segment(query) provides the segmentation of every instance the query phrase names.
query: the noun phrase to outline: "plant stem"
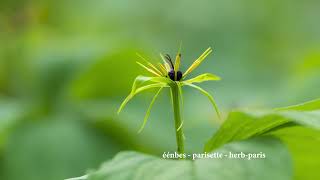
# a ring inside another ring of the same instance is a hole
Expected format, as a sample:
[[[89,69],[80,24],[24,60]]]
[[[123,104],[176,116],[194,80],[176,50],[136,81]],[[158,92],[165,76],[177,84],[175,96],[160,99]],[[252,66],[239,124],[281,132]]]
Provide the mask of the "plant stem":
[[[177,153],[182,154],[184,153],[184,140],[182,126],[181,128],[182,123],[180,111],[180,100],[178,84],[175,81],[171,87],[171,91],[173,108],[174,112],[175,127],[177,146]]]

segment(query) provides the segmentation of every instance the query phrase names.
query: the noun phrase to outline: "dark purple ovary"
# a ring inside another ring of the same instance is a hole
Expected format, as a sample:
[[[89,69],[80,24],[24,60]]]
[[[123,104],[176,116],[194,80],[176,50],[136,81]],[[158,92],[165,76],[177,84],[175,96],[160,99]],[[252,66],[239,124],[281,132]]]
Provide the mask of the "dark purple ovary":
[[[174,70],[170,70],[172,71],[168,72],[168,75],[171,80],[175,81],[175,71]],[[177,71],[177,74],[176,81],[180,81],[182,77],[182,72],[181,71]]]

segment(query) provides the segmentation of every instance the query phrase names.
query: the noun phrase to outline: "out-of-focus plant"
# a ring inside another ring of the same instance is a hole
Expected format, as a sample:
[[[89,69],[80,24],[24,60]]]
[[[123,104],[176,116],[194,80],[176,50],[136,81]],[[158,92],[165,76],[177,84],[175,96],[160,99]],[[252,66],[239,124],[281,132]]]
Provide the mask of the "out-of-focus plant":
[[[193,83],[200,83],[206,81],[216,81],[221,79],[218,76],[213,74],[207,73],[202,74],[190,79],[186,79],[187,75],[199,66],[203,61],[212,51],[210,47],[204,51],[201,56],[197,58],[189,68],[183,73],[180,70],[181,57],[180,48],[177,54],[174,63],[171,58],[167,53],[165,56],[161,54],[160,55],[164,63],[158,63],[158,66],[156,66],[147,60],[143,57],[141,55],[137,54],[145,63],[137,62],[138,64],[149,72],[155,76],[137,76],[133,84],[131,92],[123,102],[119,108],[118,113],[120,113],[127,103],[136,95],[146,90],[154,88],[159,88],[159,89],[153,98],[148,108],[142,125],[138,132],[142,131],[146,124],[152,107],[156,99],[164,87],[170,87],[172,105],[173,105],[175,125],[177,146],[177,151],[180,155],[184,153],[184,137],[182,128],[183,124],[182,117],[181,119],[180,105],[183,105],[182,86],[189,86],[196,89],[209,98],[219,118],[221,118],[220,113],[213,97],[206,91]]]

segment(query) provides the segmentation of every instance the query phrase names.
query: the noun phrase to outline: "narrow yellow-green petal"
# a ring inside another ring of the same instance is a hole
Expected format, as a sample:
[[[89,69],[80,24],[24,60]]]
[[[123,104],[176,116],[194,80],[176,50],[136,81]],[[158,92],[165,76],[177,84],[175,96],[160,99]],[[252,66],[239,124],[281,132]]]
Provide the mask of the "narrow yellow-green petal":
[[[187,69],[183,75],[183,77],[184,77],[190,73],[199,66],[202,62],[212,51],[211,47],[209,47],[199,58],[195,60],[191,66]]]
[[[181,54],[179,53],[176,57],[175,62],[175,66],[174,67],[175,71],[178,71],[180,66],[181,60]]]
[[[168,73],[171,69],[170,65],[169,65],[162,54],[160,52],[160,56],[164,63],[165,69],[166,67],[166,69]]]
[[[179,70],[181,58],[181,54],[180,53],[176,56],[174,68],[175,72],[175,80],[177,80],[177,73]]]
[[[140,128],[138,132],[139,133],[143,130],[148,120],[152,107],[156,99],[160,93],[163,88],[162,86],[155,95],[152,100],[148,108],[144,118],[143,123]]]
[[[162,72],[155,66],[150,62],[147,60],[142,56],[138,53],[136,53],[137,56],[141,58],[144,62],[146,62],[148,66],[149,66],[155,71],[159,74],[162,74]]]
[[[147,67],[141,63],[137,61],[136,63],[145,69],[149,72],[157,76],[162,76],[150,68]]]
[[[164,75],[165,76],[166,76],[168,72],[167,71],[165,67],[160,63],[158,63],[158,65],[160,68],[160,69]]]
[[[181,49],[182,43],[180,43],[180,46],[176,56],[175,62],[174,69],[176,72],[179,71],[180,66],[181,62]]]
[[[168,73],[169,71],[170,73],[171,68],[169,64],[168,63],[164,63],[165,67]]]

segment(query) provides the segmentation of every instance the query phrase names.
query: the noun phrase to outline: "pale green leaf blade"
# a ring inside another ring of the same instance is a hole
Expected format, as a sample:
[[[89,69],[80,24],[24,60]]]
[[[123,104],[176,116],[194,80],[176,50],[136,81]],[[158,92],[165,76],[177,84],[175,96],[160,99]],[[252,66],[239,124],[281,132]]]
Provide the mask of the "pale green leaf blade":
[[[294,173],[294,179],[304,180],[305,179],[320,179],[320,174],[318,172],[320,165],[320,159],[319,155],[320,149],[320,130],[310,128],[306,128],[302,126],[295,126],[288,128],[282,128],[278,130],[272,132],[271,135],[279,137],[281,141],[285,143],[288,148],[293,160],[293,165],[295,170]]]
[[[281,111],[288,110],[306,111],[316,110],[320,110],[320,99],[315,99],[317,100],[314,100],[300,104],[286,107],[276,108],[275,110]]]
[[[153,83],[155,84],[150,84],[145,86],[139,87],[141,88],[136,89],[135,94],[137,94],[143,91],[147,90],[151,88],[164,87],[170,87],[164,83]]]
[[[213,97],[214,96],[212,96],[206,91],[198,86],[196,86],[196,85],[184,82],[182,82],[183,84],[194,88],[201,92],[203,95],[207,96],[209,100],[213,106],[215,111],[216,111],[217,115],[220,120],[222,119],[221,116],[220,112],[216,103]]]
[[[183,82],[187,83],[191,83],[189,84],[196,83],[200,83],[206,81],[219,81],[221,78],[219,76],[212,74],[208,73],[204,73],[204,74],[199,75],[191,79],[186,80]]]
[[[127,104],[133,97],[134,95],[133,94],[129,94],[122,102],[117,112],[119,115],[120,113]]]
[[[125,99],[121,104],[117,112],[119,114],[126,105],[135,95],[139,94],[139,93],[152,88],[162,87],[166,87],[166,85],[162,83],[154,83],[156,84],[151,84],[140,87],[131,92]]]
[[[173,81],[165,77],[155,77],[141,76],[141,75],[136,77],[132,86],[131,92],[122,103],[119,108],[118,111],[118,113],[120,113],[127,103],[137,94],[148,89],[158,87],[166,87],[172,85]],[[144,85],[147,83],[155,83],[153,84]]]
[[[155,101],[163,88],[162,86],[154,96],[148,108],[144,118],[143,123],[140,128],[138,132],[138,133],[142,132],[142,131],[144,128],[147,122],[152,108]]]
[[[291,106],[290,110],[262,112],[247,112],[249,111],[232,112],[220,128],[208,142],[205,147],[205,151],[209,152],[231,142],[247,140],[259,136],[264,136],[271,135],[280,139],[288,148],[293,159],[294,169],[295,169],[294,174],[295,179],[320,179],[320,174],[316,172],[320,164],[320,158],[317,153],[320,152],[320,110],[316,110],[318,106],[317,100],[306,103],[294,106]]]
[[[137,92],[137,88],[139,88],[141,86],[146,84],[147,83],[153,83],[151,82],[158,83],[162,83],[166,85],[170,85],[169,86],[174,82],[170,79],[165,77],[152,77],[139,75],[139,76],[136,77],[133,84],[132,88],[131,93],[135,93],[136,90]]]
[[[287,119],[282,119],[274,120],[273,117],[265,117],[260,119],[260,121],[255,121],[255,117],[244,112],[231,112],[228,116],[227,120],[223,123],[219,129],[213,136],[205,145],[205,152],[209,152],[227,143],[234,141],[238,141],[257,136],[262,134],[276,127],[280,126],[289,122]]]
[[[84,180],[88,179],[88,175],[86,175],[82,176],[73,178],[64,179],[67,180]]]
[[[142,76],[140,75],[136,77],[134,81],[131,89],[131,93],[134,93],[138,87],[139,87],[144,83],[150,80],[152,77]]]
[[[320,150],[320,110],[313,110],[318,108],[316,106],[316,101],[312,101],[306,103],[294,106],[294,110],[284,111],[258,112],[235,112],[231,113],[226,121],[217,132],[209,141],[206,145],[205,150],[210,151],[230,142],[244,140],[246,139],[264,135],[272,135],[279,138],[288,146],[289,150],[293,157],[295,169],[295,179],[319,179],[320,175],[315,171],[320,164],[320,160],[317,155]]]
[[[287,111],[279,112],[275,111],[267,112],[255,112],[242,111],[238,112],[234,112],[230,113],[227,119],[223,124],[218,131],[208,142],[205,147],[205,151],[210,151],[222,145],[232,141],[237,141],[242,140],[261,135],[272,132],[274,130],[281,128],[299,125],[304,126],[308,128],[315,128],[320,129],[320,111],[304,111],[300,112],[296,111]]]
[[[153,156],[136,152],[123,152],[118,154],[111,160],[105,163],[96,171],[89,173],[87,179],[90,180],[105,180],[109,179],[124,180],[136,179],[143,180],[157,179],[162,180],[174,180],[178,179],[191,180],[200,180],[215,179],[219,180],[226,179],[232,179],[245,180],[252,179],[267,180],[271,179],[292,180],[292,171],[291,160],[288,152],[284,145],[278,140],[270,137],[266,137],[243,142],[238,142],[227,145],[217,151],[217,152],[227,155],[231,152],[242,152],[246,154],[256,152],[263,152],[267,158],[246,160],[248,159],[224,158],[205,159],[187,160],[165,160],[161,157]]]
[[[169,85],[167,86],[170,86],[175,82],[170,79],[165,77],[153,77],[148,81],[162,83]]]

